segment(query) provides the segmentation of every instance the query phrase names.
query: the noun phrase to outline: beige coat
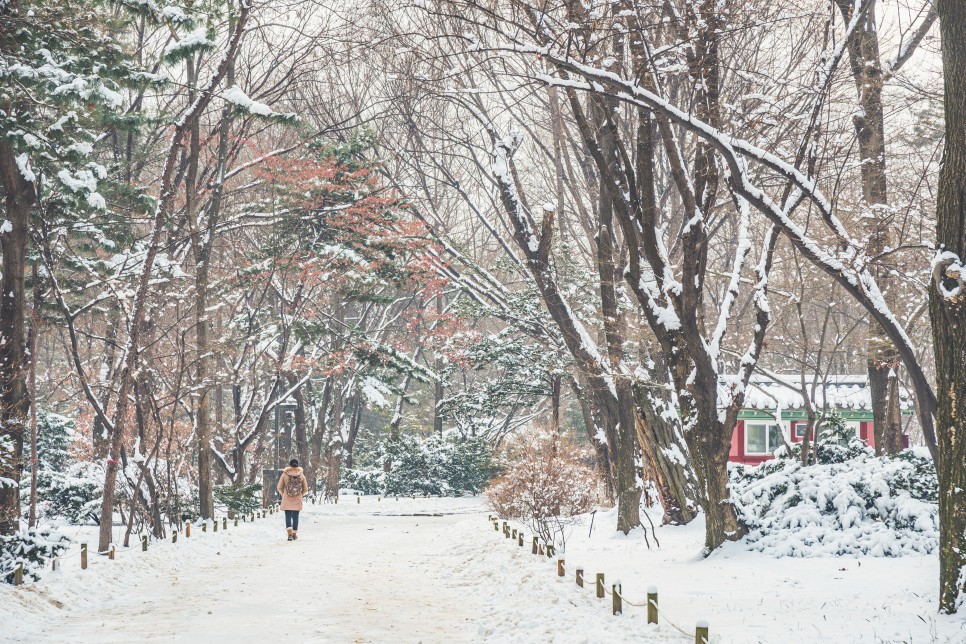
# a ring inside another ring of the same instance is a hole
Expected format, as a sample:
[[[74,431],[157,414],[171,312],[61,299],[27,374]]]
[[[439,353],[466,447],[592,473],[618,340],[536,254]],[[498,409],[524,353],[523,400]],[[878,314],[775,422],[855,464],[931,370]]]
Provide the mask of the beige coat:
[[[279,479],[277,489],[282,498],[281,505],[281,510],[302,510],[302,496],[308,492],[308,483],[301,467],[286,467]],[[285,490],[290,477],[297,477],[301,483],[301,493],[297,496],[289,496]]]

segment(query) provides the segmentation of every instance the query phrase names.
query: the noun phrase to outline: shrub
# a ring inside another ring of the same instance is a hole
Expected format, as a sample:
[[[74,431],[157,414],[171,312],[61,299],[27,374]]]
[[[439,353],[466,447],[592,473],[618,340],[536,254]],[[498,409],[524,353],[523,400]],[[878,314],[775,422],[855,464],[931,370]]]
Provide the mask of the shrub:
[[[369,456],[371,464],[378,467],[366,469],[344,470],[342,474],[342,486],[365,494],[457,496],[480,493],[493,474],[489,447],[482,438],[464,437],[455,432],[450,432],[441,437],[434,435],[428,436],[404,435],[377,443]],[[391,463],[391,471],[385,472],[381,465],[387,461]]]
[[[804,467],[795,459],[775,459],[755,468],[733,463],[729,468],[733,500],[741,520],[749,529],[746,539],[752,549],[778,556],[835,556],[861,554],[876,556],[896,556],[914,553],[932,554],[938,546],[937,478],[930,457],[924,450],[906,450],[895,457],[876,457],[869,447],[858,448],[854,440],[844,447],[839,443],[832,461]],[[856,456],[842,461],[838,460],[851,449],[857,449]]]
[[[248,515],[261,508],[261,495],[262,485],[258,483],[214,486],[214,499],[226,507],[230,518],[240,515]]]
[[[601,482],[597,472],[585,463],[592,462],[588,454],[563,437],[551,432],[535,432],[509,441],[500,456],[500,464],[504,473],[485,492],[489,504],[500,516],[520,520],[548,541],[566,537],[564,528],[568,517],[589,511],[597,501]]]
[[[70,539],[64,535],[52,533],[48,530],[29,529],[9,536],[0,536],[0,579],[7,583],[14,584],[16,567],[20,561],[24,563],[24,579],[36,581],[40,579],[40,572],[46,569],[49,561],[67,548]]]

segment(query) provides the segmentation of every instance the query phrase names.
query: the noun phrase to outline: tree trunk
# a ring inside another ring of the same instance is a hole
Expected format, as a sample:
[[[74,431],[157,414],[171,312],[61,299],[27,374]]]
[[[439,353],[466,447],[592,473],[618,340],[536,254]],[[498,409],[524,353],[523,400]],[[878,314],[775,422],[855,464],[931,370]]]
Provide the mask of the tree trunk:
[[[294,414],[294,427],[295,449],[296,454],[301,466],[307,470],[309,463],[309,448],[307,434],[305,409],[306,409],[302,386],[299,386],[293,391],[292,396],[296,403]],[[293,373],[289,377],[290,386],[294,386],[298,379]]]
[[[643,385],[636,385],[634,389],[635,403],[639,411],[640,420],[638,429],[648,475],[657,488],[664,511],[663,524],[686,524],[695,518],[697,511],[696,502],[695,475],[687,457],[681,450],[682,445],[686,446],[678,434],[680,428],[677,423],[669,420],[676,414],[670,403],[654,395]]]
[[[207,519],[214,516],[214,505],[212,475],[213,469],[211,446],[210,401],[208,382],[209,374],[209,328],[207,307],[208,271],[208,254],[205,253],[196,268],[196,304],[195,315],[196,349],[197,354],[195,380],[199,398],[196,410],[196,435],[198,454],[198,481],[201,517]]]
[[[0,486],[0,535],[11,535],[19,530],[20,506],[19,484],[23,467],[23,452],[29,402],[27,383],[27,366],[25,323],[25,263],[29,237],[30,211],[37,196],[34,183],[24,178],[15,160],[15,151],[8,142],[0,140],[0,179],[5,199],[5,228],[0,234],[0,250],[2,254],[2,276],[0,280],[0,388]]]
[[[948,254],[937,263],[930,289],[930,308],[936,365],[937,389],[936,427],[939,451],[938,465],[940,536],[940,611],[946,613],[956,613],[966,601],[966,261],[966,110],[966,4],[960,0],[936,0],[941,28],[945,99],[945,154],[939,178],[937,205],[937,249]]]
[[[40,291],[37,267],[35,263],[32,267],[32,278],[33,300],[29,338],[29,366],[30,402],[30,445],[31,459],[30,463],[31,473],[28,522],[28,526],[32,528],[36,527],[37,521],[38,489],[37,490],[39,464],[37,438],[37,384],[36,380],[37,362],[37,340],[39,331],[40,309]]]
[[[858,142],[861,168],[865,231],[869,239],[866,251],[871,258],[879,255],[891,244],[889,224],[883,103],[882,99],[883,79],[874,3],[865,13],[861,26],[852,32],[847,43],[852,73],[859,96],[859,109],[853,117]],[[867,367],[874,424],[875,449],[877,454],[895,454],[902,450],[898,387],[891,396],[890,377],[900,362],[897,349],[876,321],[870,321],[867,342]],[[891,273],[880,259],[871,269],[890,309],[895,310],[895,296],[891,288]],[[836,0],[847,24],[851,20],[855,5],[851,0]]]
[[[326,464],[327,468],[325,484],[325,498],[337,500],[339,495],[342,462],[343,456],[343,427],[344,405],[344,393],[341,385],[337,381],[333,386],[333,413],[330,423],[326,446]]]

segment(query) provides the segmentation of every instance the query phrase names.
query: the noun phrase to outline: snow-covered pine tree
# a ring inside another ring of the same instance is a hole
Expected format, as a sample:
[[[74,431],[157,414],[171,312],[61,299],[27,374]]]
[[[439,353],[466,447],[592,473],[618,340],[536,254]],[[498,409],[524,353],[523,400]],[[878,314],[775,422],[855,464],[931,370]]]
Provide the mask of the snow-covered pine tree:
[[[0,308],[0,426],[0,534],[11,534],[19,528],[20,503],[17,482],[23,469],[23,447],[28,407],[24,280],[32,213],[39,200],[55,193],[62,207],[104,209],[105,201],[98,189],[108,170],[90,158],[104,116],[121,107],[121,85],[134,81],[134,68],[119,43],[109,32],[114,23],[106,2],[98,0],[12,0],[0,6],[0,158],[0,180],[5,198],[0,240],[3,256]]]

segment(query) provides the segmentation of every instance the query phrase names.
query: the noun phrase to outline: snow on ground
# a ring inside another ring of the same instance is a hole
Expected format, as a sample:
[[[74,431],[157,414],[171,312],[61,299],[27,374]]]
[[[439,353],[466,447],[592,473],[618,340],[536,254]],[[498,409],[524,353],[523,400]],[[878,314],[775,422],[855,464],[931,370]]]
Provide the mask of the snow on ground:
[[[611,616],[611,599],[596,600],[590,582],[583,591],[574,584],[574,564],[582,564],[589,579],[603,571],[608,586],[619,577],[627,599],[642,604],[648,586],[657,586],[663,614],[691,634],[696,620],[709,620],[712,644],[735,642],[965,642],[966,620],[936,615],[937,560],[933,554],[891,558],[855,557],[775,558],[732,543],[706,561],[699,556],[704,532],[699,520],[690,526],[658,528],[662,548],[647,548],[639,531],[626,537],[612,531],[614,511],[598,511],[589,540],[589,515],[572,527],[565,554],[567,575],[559,579],[555,561],[531,555],[529,529],[523,549],[493,530],[481,499],[385,499],[344,497],[339,505],[307,505],[297,543],[286,543],[279,515],[217,533],[193,531],[192,538],[153,544],[146,554],[137,548],[119,551],[116,562],[92,555],[90,569],[81,572],[77,545],[63,557],[63,569],[23,588],[0,587],[0,641],[77,642],[205,641],[220,642],[598,642],[603,641],[694,642],[666,624],[647,626],[644,609],[626,605],[624,616]],[[92,528],[73,528],[76,537],[92,533]]]

